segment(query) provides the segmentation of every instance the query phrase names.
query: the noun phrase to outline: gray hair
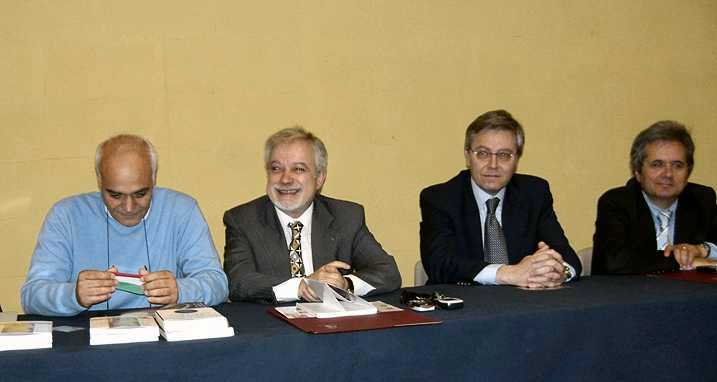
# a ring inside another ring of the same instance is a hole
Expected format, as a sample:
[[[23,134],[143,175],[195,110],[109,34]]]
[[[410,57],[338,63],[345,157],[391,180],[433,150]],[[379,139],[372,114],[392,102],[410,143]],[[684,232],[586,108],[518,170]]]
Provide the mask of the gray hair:
[[[494,110],[482,114],[471,123],[466,130],[464,148],[466,150],[470,150],[473,137],[484,131],[508,131],[513,133],[516,139],[517,151],[517,156],[520,157],[523,151],[525,140],[525,135],[522,127],[520,123],[512,117],[510,113],[504,110]]]
[[[156,183],[156,178],[158,167],[158,156],[155,148],[150,141],[145,138],[138,135],[130,134],[120,134],[109,138],[98,145],[96,150],[95,159],[95,171],[98,180],[101,180],[101,174],[100,167],[104,154],[105,148],[111,144],[117,144],[124,145],[135,148],[141,147],[146,150],[149,157],[152,173],[152,181]]]
[[[325,173],[328,165],[328,154],[325,145],[320,139],[310,132],[306,131],[303,127],[297,125],[292,127],[283,129],[272,135],[268,138],[265,144],[264,156],[265,168],[269,169],[272,151],[279,145],[284,144],[291,143],[298,140],[305,140],[312,144],[313,148],[317,175]]]
[[[630,152],[630,167],[632,175],[636,172],[640,173],[646,154],[646,146],[651,143],[658,141],[670,141],[680,143],[685,149],[688,168],[688,175],[692,171],[694,164],[694,156],[695,146],[690,134],[684,125],[679,122],[668,120],[658,121],[639,133],[634,140]]]

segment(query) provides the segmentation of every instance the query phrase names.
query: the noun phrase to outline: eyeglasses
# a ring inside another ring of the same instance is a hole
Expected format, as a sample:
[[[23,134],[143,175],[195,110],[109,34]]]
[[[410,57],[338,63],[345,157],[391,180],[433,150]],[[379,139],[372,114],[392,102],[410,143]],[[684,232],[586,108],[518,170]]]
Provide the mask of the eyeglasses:
[[[498,162],[507,163],[513,160],[516,154],[512,152],[508,151],[500,151],[495,153],[487,150],[482,149],[478,150],[468,149],[468,151],[474,155],[477,160],[484,162],[486,162],[490,160],[492,156],[495,156]]]

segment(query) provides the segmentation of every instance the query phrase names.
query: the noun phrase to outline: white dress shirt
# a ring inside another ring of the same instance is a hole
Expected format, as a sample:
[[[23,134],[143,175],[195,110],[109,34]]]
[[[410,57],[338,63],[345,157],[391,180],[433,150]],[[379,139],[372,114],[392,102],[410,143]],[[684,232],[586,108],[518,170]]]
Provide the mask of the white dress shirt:
[[[292,233],[289,224],[293,222],[298,221],[302,223],[303,227],[301,231],[301,254],[303,262],[304,270],[306,276],[310,275],[314,272],[314,268],[311,243],[313,202],[297,219],[293,218],[282,211],[275,207],[276,212],[283,230],[287,245],[287,268],[289,264],[288,249],[291,243],[292,237]],[[300,282],[303,278],[295,277],[287,280],[279,284],[272,287],[274,293],[278,302],[286,302],[295,301],[299,299],[298,291]],[[364,281],[354,275],[348,275],[354,286],[354,294],[362,296],[372,291],[376,288]]]
[[[490,199],[498,197],[500,201],[496,209],[495,214],[498,221],[502,229],[502,209],[506,191],[504,187],[495,194],[491,194],[485,191],[477,185],[471,177],[471,183],[473,194],[479,209],[479,213],[481,221],[481,230],[482,242],[484,246],[484,254],[485,252],[485,234],[484,230],[487,213],[487,209],[486,202]],[[484,285],[497,285],[497,270],[505,264],[490,264],[485,267],[474,277],[474,281]],[[572,266],[568,264],[571,276],[565,281],[570,281],[576,274],[575,270]]]
[[[660,232],[660,220],[659,216],[661,211],[669,213],[671,217],[668,223],[668,234],[667,243],[661,243],[659,237],[656,237],[656,244],[658,249],[663,249],[665,244],[674,244],[674,235],[676,216],[676,212],[679,200],[676,200],[666,211],[654,204],[647,194],[643,191],[643,197],[647,204],[651,212],[652,219],[655,226],[656,233]],[[709,242],[705,242],[710,248],[709,259],[717,259],[717,246],[713,243]]]

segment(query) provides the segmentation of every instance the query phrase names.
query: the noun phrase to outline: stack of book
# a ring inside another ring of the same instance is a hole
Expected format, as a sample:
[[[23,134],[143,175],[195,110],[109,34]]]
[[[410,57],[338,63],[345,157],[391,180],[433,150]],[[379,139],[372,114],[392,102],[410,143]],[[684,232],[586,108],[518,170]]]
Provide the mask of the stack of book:
[[[0,351],[48,348],[52,347],[52,321],[11,321],[9,322],[0,322]]]
[[[159,329],[154,319],[150,314],[146,316],[124,316],[96,317],[90,319],[90,345],[99,345],[158,341],[159,337]]]
[[[229,337],[234,336],[234,329],[230,327],[226,318],[214,309],[203,304],[199,303],[186,303],[167,306],[157,310],[154,314],[156,320],[160,327],[160,334],[168,341],[177,341],[201,339]]]

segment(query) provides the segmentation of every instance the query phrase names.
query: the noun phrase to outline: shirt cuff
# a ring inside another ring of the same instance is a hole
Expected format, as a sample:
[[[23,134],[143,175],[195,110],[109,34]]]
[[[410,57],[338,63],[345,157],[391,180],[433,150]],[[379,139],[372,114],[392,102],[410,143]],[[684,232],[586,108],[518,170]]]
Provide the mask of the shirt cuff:
[[[77,294],[76,289],[77,285],[75,280],[75,282],[71,282],[65,283],[65,289],[69,289],[69,293],[71,293],[71,306],[68,306],[74,314],[78,314],[89,309],[81,305],[77,299]]]
[[[713,260],[717,259],[717,246],[714,244],[710,242],[706,242],[706,243],[710,248],[710,252],[707,258],[709,259],[713,259]]]
[[[366,282],[354,275],[347,275],[346,277],[350,278],[353,283],[354,289],[354,294],[358,296],[363,296],[369,293],[375,289],[372,285]]]
[[[177,304],[188,302],[197,301],[201,301],[201,298],[197,300],[187,301],[184,300],[186,294],[182,292],[189,287],[181,284],[185,284],[184,283],[183,279],[176,279],[177,291]]]
[[[487,285],[497,285],[496,278],[498,269],[504,264],[490,264],[486,266],[475,276],[474,281],[480,284]]]
[[[288,302],[295,301],[299,299],[298,294],[299,285],[302,279],[303,278],[290,278],[284,282],[272,287],[272,289],[276,298],[277,302]]]

